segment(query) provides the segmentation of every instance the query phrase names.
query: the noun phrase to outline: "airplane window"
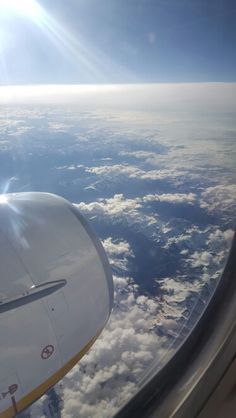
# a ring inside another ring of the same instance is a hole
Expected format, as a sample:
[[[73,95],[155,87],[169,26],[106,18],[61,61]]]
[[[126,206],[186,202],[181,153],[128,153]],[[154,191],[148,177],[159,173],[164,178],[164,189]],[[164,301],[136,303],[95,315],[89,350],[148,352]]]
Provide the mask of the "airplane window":
[[[111,265],[114,284],[114,304],[108,323],[92,347],[52,390],[39,399],[23,414],[34,417],[53,417],[56,412],[66,418],[111,417],[142,388],[145,383],[165,365],[193,329],[212,297],[224,270],[234,235],[236,206],[236,101],[235,8],[220,0],[215,1],[183,2],[151,0],[126,1],[90,0],[49,2],[32,0],[0,0],[0,193],[0,213],[7,193],[32,192],[46,192],[65,197],[84,216],[100,238]],[[9,291],[11,296],[19,295],[18,288],[24,290],[30,278],[25,276],[21,266],[9,264],[9,270],[14,269],[14,281],[10,288],[5,277],[0,277],[0,300]],[[62,243],[66,236],[63,231],[57,234],[65,254],[67,246]],[[64,278],[62,254],[57,280]],[[49,257],[55,250],[44,246],[41,250]],[[6,239],[0,228],[0,242]],[[48,227],[42,225],[39,234]],[[43,275],[44,266],[37,271]],[[47,234],[54,234],[51,226]],[[71,260],[65,255],[66,263]]]

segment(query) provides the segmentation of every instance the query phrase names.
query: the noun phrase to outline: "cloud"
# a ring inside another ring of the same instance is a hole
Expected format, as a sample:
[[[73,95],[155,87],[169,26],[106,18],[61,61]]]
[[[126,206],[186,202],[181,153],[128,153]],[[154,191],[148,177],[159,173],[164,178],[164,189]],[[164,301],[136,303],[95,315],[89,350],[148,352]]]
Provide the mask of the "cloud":
[[[110,263],[112,267],[118,269],[122,271],[127,271],[128,267],[129,259],[134,257],[133,251],[132,250],[128,242],[124,240],[117,241],[113,241],[111,237],[109,237],[102,242],[105,250],[110,260]]]
[[[78,410],[83,418],[96,418],[112,416],[123,403],[136,393],[138,389],[138,384],[140,377],[146,370],[149,364],[160,355],[162,355],[164,349],[159,338],[153,329],[158,307],[157,303],[147,296],[143,298],[138,295],[137,288],[129,277],[114,277],[115,291],[115,306],[109,322],[102,334],[90,351],[81,361],[63,380],[63,397],[65,406],[63,412],[63,417],[78,418]],[[163,345],[167,338],[162,337]]]
[[[159,280],[160,287],[162,291],[165,295],[165,300],[163,304],[164,306],[167,305],[175,307],[175,312],[174,317],[172,311],[171,318],[176,320],[177,316],[175,316],[178,310],[180,310],[180,315],[182,315],[183,307],[182,305],[177,306],[180,302],[185,302],[186,298],[192,293],[197,293],[199,290],[199,282],[195,281],[193,282],[189,281],[188,277],[174,278],[168,278]]]
[[[106,165],[91,167],[87,167],[86,170],[87,172],[101,176],[107,177],[108,179],[113,180],[117,177],[125,176],[131,179],[147,180],[151,181],[169,179],[174,179],[174,180],[178,177],[184,176],[186,173],[186,171],[182,169],[168,168],[170,169],[148,170],[144,170],[132,165],[116,164],[112,165]]]
[[[137,167],[133,166],[119,164],[116,164],[112,165],[105,165],[94,167],[90,167],[86,168],[86,172],[87,172],[98,175],[99,176],[111,176],[109,175],[118,176],[125,175],[129,177],[138,173],[139,173],[139,169]]]
[[[116,256],[126,256],[132,254],[129,243],[126,241],[113,241],[111,237],[110,237],[103,241],[103,245],[109,257]]]
[[[115,194],[112,198],[104,199],[98,199],[98,201],[90,203],[86,203],[82,202],[76,205],[81,211],[85,213],[89,213],[101,215],[106,215],[111,217],[120,218],[125,215],[130,216],[128,217],[135,218],[138,214],[138,209],[141,208],[140,198],[134,199],[125,199],[123,194]]]
[[[192,193],[175,193],[169,194],[171,193],[168,193],[164,194],[149,194],[143,197],[143,201],[146,202],[154,202],[156,201],[169,203],[180,204],[184,203],[193,204],[196,202],[197,198],[196,194]]]
[[[234,234],[234,232],[232,229],[222,230],[218,229],[220,228],[216,228],[210,233],[208,238],[207,245],[211,247],[214,252],[216,251],[220,251],[221,249],[225,247],[229,250],[231,246]]]
[[[147,171],[139,170],[139,172],[134,173],[129,177],[134,178],[139,178],[143,180],[153,180],[151,181],[159,180],[163,180],[167,179],[170,180],[174,180],[178,177],[184,176],[187,173],[183,170],[178,169],[173,169],[169,168],[171,169],[150,170]]]
[[[232,184],[224,185],[219,184],[219,185],[212,187],[207,188],[203,193],[202,191],[201,200],[201,207],[208,210],[211,213],[218,213],[224,215],[225,218],[229,217],[230,219],[235,216],[236,208],[236,185]]]
[[[152,152],[143,150],[138,150],[140,151],[123,151],[119,152],[119,155],[122,156],[129,156],[134,157],[138,159],[140,159],[155,158],[158,154],[156,152]]]
[[[26,86],[1,86],[0,91],[0,102],[4,104],[20,104],[24,103],[33,104],[49,104],[53,105],[57,104],[76,104],[78,109],[85,109],[89,108],[94,110],[98,108],[116,110],[124,110],[163,111],[163,109],[176,112],[176,109],[183,110],[187,109],[195,112],[207,110],[209,112],[232,112],[236,109],[235,99],[236,83],[162,83],[158,84],[149,84],[83,85],[46,85],[34,86],[30,85]]]
[[[63,133],[67,133],[72,127],[73,129],[73,124],[68,123],[64,123],[52,120],[48,122],[48,129],[56,132]]]
[[[128,227],[131,227],[134,232],[140,231],[145,235],[152,237],[154,237],[159,229],[159,222],[158,217],[156,217],[151,213],[145,213],[143,210],[143,203],[141,198],[126,199],[123,194],[115,194],[113,197],[105,199],[99,199],[95,202],[88,203],[82,202],[76,205],[82,213],[90,217],[96,216],[97,219],[106,223],[117,224],[122,224]]]
[[[54,167],[58,170],[75,170],[85,167],[81,164],[77,165],[76,164],[73,164],[69,165],[60,166]]]
[[[159,202],[168,203],[173,205],[186,204],[193,206],[199,204],[199,197],[194,193],[189,193],[162,193],[148,194],[141,197],[129,198],[127,200],[123,194],[116,194],[110,198],[98,199],[97,201],[88,203],[82,202],[76,205],[84,214],[90,217],[96,217],[104,222],[114,224],[122,224],[132,227],[133,231],[140,231],[145,235],[157,240],[164,249],[169,249],[173,245],[177,246],[182,255],[193,254],[195,249],[199,249],[203,250],[207,245],[211,246],[215,237],[219,240],[218,249],[226,239],[229,244],[232,238],[232,230],[228,229],[222,230],[215,226],[209,226],[201,228],[182,219],[171,218],[167,221],[162,219],[161,215],[158,214],[158,207],[154,212],[148,203]],[[197,263],[194,256],[192,260],[192,266]],[[198,263],[202,263],[197,255]],[[203,266],[203,256],[201,256]]]
[[[14,137],[22,136],[29,132],[32,128],[29,126],[17,126],[17,129],[14,131],[10,131],[9,130],[8,135]]]
[[[191,263],[192,267],[195,267],[208,266],[212,263],[213,257],[209,252],[205,251],[201,252],[195,251],[191,256]]]

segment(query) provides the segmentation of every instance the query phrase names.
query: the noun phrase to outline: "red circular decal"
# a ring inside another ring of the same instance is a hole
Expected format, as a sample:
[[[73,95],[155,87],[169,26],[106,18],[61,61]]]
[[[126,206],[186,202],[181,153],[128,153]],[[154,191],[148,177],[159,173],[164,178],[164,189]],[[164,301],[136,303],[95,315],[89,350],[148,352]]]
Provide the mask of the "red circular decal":
[[[54,351],[54,346],[52,345],[48,345],[44,347],[41,353],[41,358],[44,360],[50,358]]]

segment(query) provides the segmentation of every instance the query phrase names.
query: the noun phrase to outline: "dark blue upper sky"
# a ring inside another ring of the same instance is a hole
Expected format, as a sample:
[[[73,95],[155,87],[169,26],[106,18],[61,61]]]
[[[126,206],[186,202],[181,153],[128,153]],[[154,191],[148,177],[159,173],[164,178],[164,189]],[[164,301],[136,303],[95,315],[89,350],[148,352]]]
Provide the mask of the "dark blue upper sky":
[[[0,67],[2,84],[59,83],[167,82],[208,81],[236,81],[236,2],[229,0],[59,0],[55,1],[43,0],[37,2],[33,0],[0,0]],[[17,4],[24,4],[20,8]]]

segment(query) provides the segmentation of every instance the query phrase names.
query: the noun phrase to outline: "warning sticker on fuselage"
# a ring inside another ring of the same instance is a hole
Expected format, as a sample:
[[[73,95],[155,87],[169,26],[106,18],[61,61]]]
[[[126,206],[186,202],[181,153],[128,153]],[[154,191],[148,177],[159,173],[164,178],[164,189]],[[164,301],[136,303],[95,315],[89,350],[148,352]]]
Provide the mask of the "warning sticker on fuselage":
[[[16,402],[23,397],[23,392],[20,385],[18,378],[16,374],[13,374],[0,381],[0,417],[2,412],[11,407],[13,408],[14,412],[18,412],[14,409],[16,409]]]

